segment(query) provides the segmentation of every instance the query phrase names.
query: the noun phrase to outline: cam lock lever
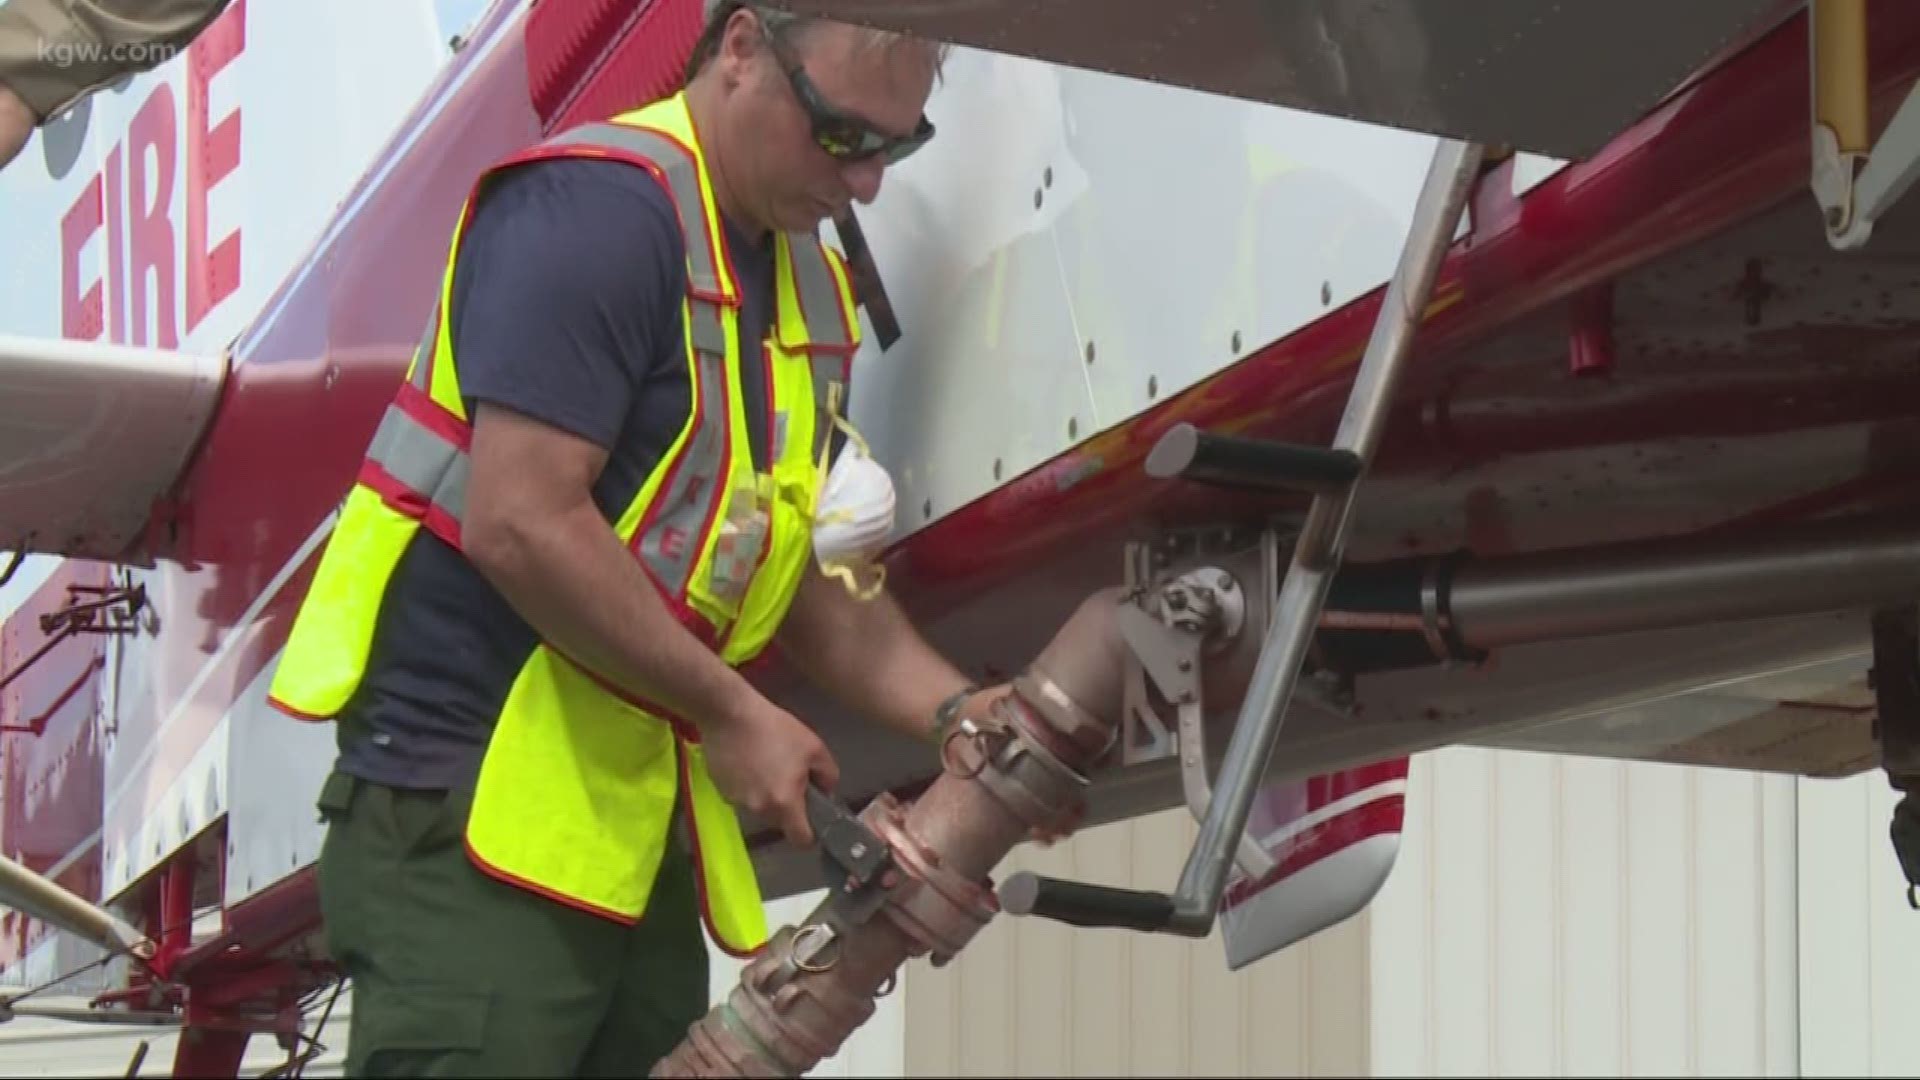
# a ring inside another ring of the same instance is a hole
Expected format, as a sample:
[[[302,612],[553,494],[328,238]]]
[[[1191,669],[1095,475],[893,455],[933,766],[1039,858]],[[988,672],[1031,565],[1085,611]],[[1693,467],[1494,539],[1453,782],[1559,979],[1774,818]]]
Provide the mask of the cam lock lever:
[[[827,882],[834,895],[841,919],[850,924],[863,923],[884,904],[886,896],[884,879],[893,865],[891,848],[852,813],[816,785],[808,785],[808,818],[817,842],[820,846]]]

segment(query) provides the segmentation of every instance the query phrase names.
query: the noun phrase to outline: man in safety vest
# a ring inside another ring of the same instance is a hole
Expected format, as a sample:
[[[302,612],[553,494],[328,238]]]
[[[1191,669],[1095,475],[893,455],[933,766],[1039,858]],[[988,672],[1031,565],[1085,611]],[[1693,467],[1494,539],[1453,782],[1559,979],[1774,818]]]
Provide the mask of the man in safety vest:
[[[458,218],[434,315],[348,494],[269,690],[289,715],[338,722],[340,757],[319,798],[329,828],[318,870],[328,949],[354,983],[348,1074],[643,1075],[708,1007],[705,933],[735,955],[761,947],[769,930],[736,810],[758,815],[807,845],[806,787],[836,785],[836,764],[818,735],[750,686],[738,669],[774,642],[813,680],[874,721],[924,739],[984,707],[963,675],[931,649],[872,580],[869,559],[892,525],[892,485],[845,423],[842,386],[860,335],[846,267],[815,235],[819,221],[877,194],[884,170],[932,137],[922,111],[939,69],[938,46],[729,0],[712,0],[683,92],[605,120],[561,132],[487,170]]]

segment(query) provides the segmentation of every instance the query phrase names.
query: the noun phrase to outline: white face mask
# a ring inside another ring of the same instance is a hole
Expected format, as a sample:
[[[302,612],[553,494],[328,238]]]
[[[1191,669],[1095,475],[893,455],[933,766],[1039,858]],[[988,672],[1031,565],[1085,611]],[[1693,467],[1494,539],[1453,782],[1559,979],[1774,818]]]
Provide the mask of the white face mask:
[[[895,516],[895,491],[889,472],[869,455],[861,440],[850,439],[839,454],[822,490],[812,532],[814,554],[824,573],[839,578],[854,595],[867,600],[877,595],[884,582],[884,567],[874,561],[892,534]],[[860,583],[861,577],[871,577],[869,584]]]

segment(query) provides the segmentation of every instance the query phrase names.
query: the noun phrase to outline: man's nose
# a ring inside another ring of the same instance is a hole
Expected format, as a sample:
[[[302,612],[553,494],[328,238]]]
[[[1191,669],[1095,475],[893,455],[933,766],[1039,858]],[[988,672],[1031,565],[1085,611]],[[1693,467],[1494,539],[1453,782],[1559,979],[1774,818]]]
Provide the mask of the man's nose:
[[[884,161],[878,156],[845,164],[842,170],[843,177],[854,199],[863,204],[870,204],[876,197],[880,189],[885,167]]]

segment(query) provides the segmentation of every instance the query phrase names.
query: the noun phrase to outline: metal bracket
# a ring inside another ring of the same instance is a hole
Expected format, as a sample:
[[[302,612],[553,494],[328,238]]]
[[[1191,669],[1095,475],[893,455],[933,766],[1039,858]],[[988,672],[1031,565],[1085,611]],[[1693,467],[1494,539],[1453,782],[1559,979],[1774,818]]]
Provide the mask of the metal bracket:
[[[1153,595],[1163,607],[1158,617],[1136,602],[1119,611],[1119,630],[1130,647],[1125,708],[1127,722],[1152,728],[1162,740],[1169,733],[1159,714],[1158,703],[1146,693],[1149,679],[1161,702],[1173,706],[1181,777],[1188,806],[1197,821],[1205,821],[1213,791],[1205,737],[1205,702],[1202,681],[1203,653],[1212,645],[1225,644],[1241,631],[1245,616],[1244,592],[1229,572],[1212,568],[1184,573]],[[1249,876],[1258,878],[1272,871],[1275,863],[1250,836],[1242,835],[1236,860]]]
[[[66,639],[79,633],[129,634],[136,631],[138,616],[147,603],[144,584],[126,588],[74,585],[68,587],[69,595],[94,594],[98,599],[72,602],[62,608],[42,615],[39,620],[41,631],[49,637],[12,670],[0,676],[0,690],[4,690]],[[124,613],[118,609],[125,604]],[[15,730],[26,726],[16,725]]]
[[[1809,40],[1811,169],[1808,185],[1822,211],[1829,245],[1838,250],[1856,250],[1867,244],[1877,220],[1902,198],[1920,175],[1920,84],[1916,84],[1876,142],[1870,142],[1866,0],[1810,0]]]

